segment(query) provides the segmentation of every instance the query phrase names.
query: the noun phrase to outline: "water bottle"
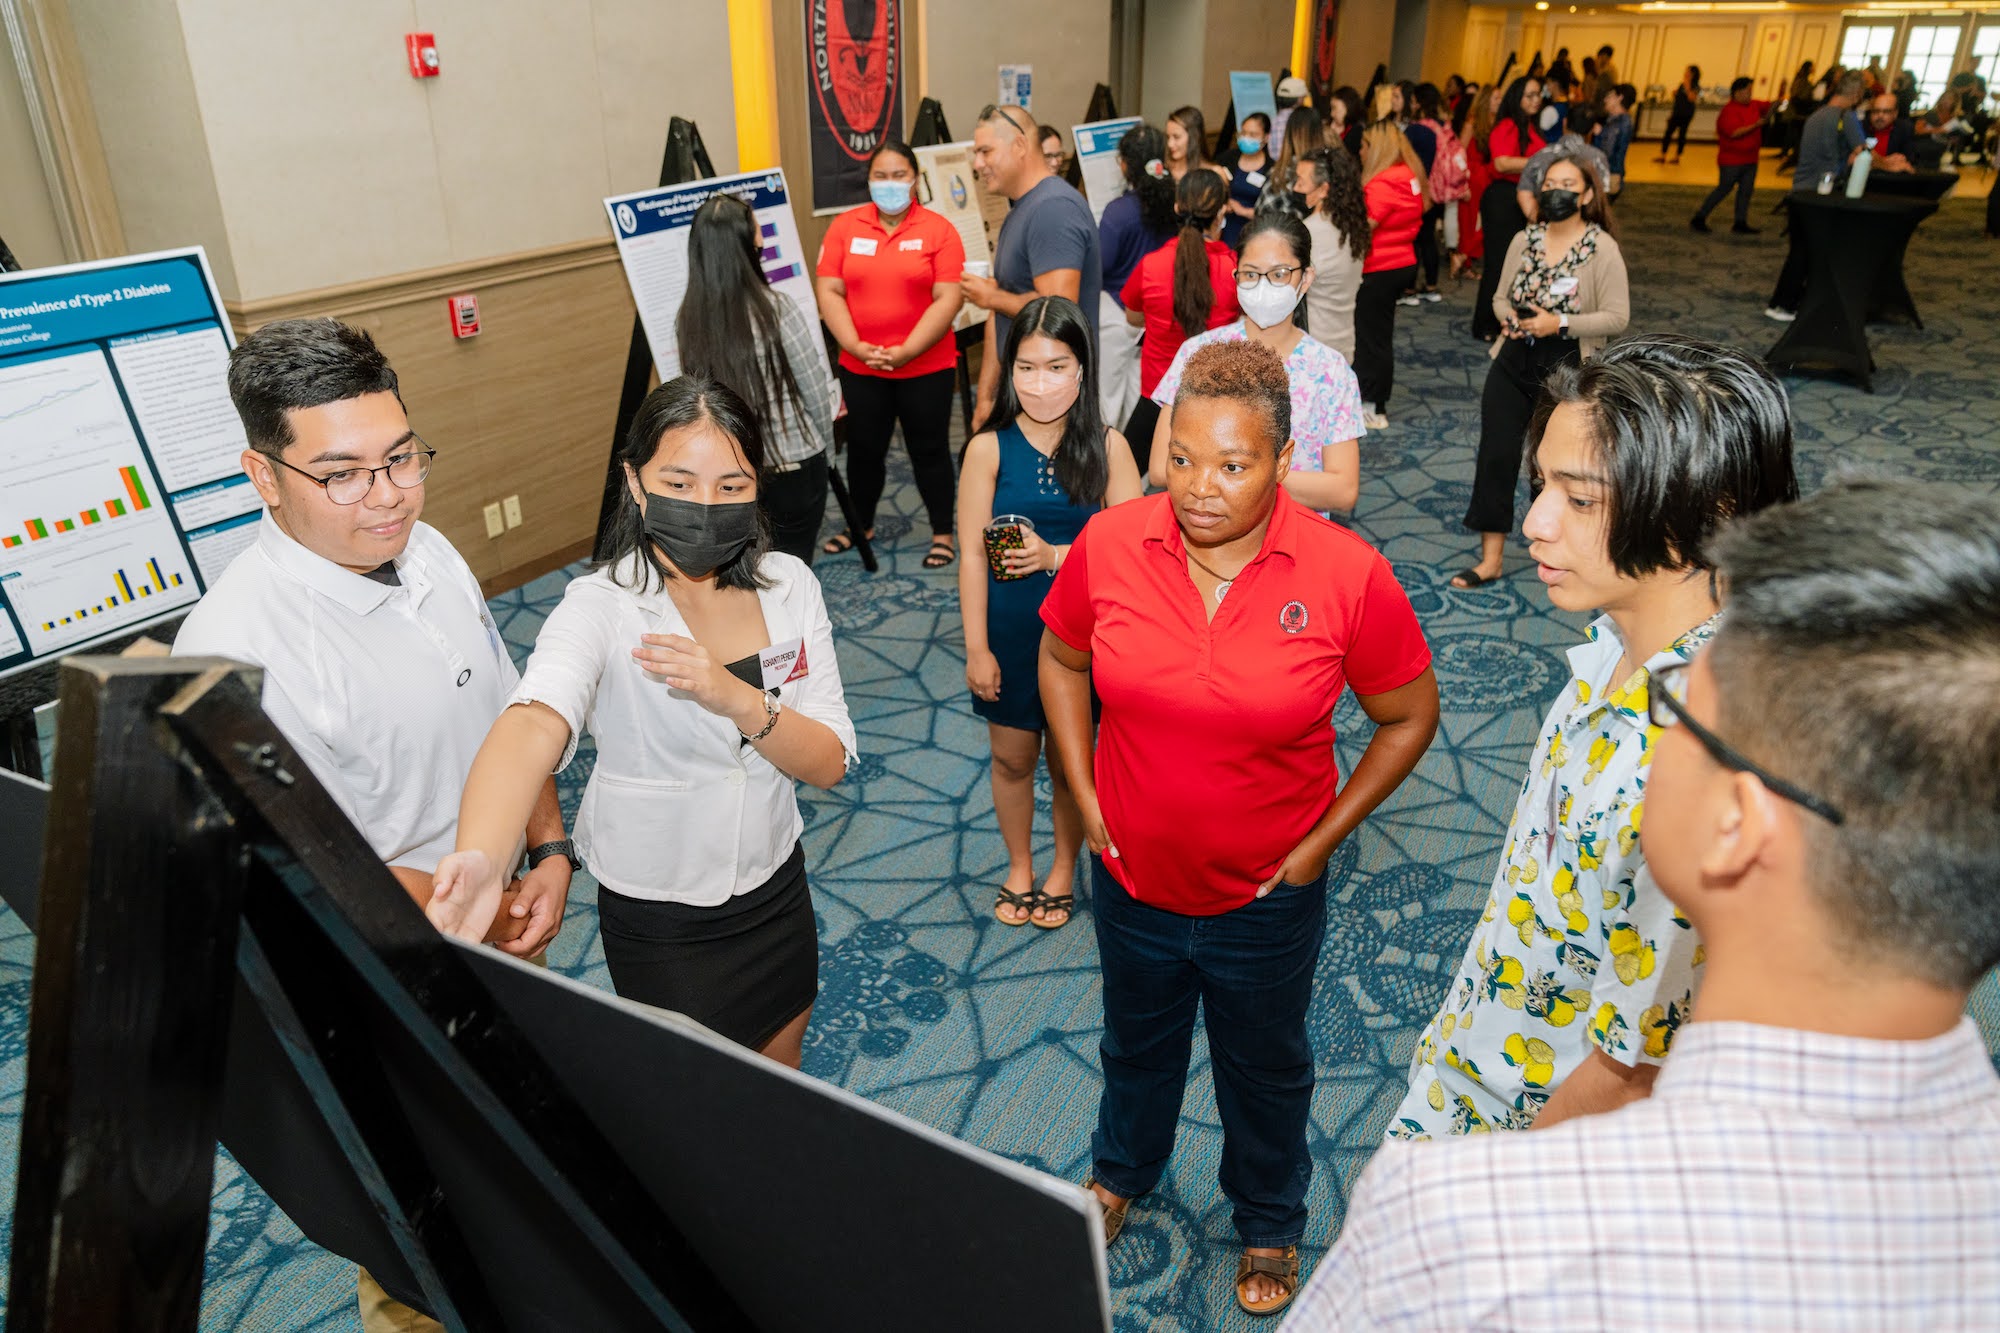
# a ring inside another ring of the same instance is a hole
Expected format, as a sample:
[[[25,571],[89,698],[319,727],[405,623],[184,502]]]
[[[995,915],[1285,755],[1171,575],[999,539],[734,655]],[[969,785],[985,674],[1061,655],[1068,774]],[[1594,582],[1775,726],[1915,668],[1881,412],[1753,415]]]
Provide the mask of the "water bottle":
[[[1859,199],[1865,190],[1874,154],[1865,148],[1852,165],[1846,187],[1846,198]]]

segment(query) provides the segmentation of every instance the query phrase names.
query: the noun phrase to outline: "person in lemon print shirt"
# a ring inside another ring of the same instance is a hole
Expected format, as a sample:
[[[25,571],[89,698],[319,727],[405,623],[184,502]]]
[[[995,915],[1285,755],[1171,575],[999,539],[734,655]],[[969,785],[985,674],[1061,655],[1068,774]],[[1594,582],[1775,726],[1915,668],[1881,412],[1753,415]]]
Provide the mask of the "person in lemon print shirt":
[[[1788,407],[1782,388],[1760,364],[1730,349],[1677,337],[1632,338],[1551,377],[1530,429],[1533,463],[1544,487],[1523,524],[1550,599],[1560,609],[1602,613],[1569,657],[1574,676],[1549,710],[1527,771],[1488,903],[1439,1011],[1418,1040],[1407,1094],[1387,1128],[1391,1138],[1425,1138],[1544,1125],[1642,1098],[1691,1006],[1700,954],[1693,930],[1651,883],[1637,839],[1655,733],[1647,714],[1652,672],[1690,659],[1714,631],[1718,607],[1703,544],[1724,520],[1797,498]]]

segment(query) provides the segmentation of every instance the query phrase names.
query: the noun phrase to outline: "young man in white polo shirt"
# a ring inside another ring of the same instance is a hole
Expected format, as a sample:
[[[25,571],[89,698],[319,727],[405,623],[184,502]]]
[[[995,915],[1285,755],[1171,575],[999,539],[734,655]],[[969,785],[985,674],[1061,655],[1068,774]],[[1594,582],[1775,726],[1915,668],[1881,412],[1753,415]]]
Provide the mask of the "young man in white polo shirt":
[[[242,552],[187,618],[174,645],[175,654],[223,656],[263,668],[262,707],[417,903],[429,906],[437,861],[454,848],[461,795],[472,761],[519,679],[471,570],[442,534],[419,522],[432,452],[409,426],[394,371],[368,335],[329,319],[276,321],[252,334],[232,354],[228,383],[250,444],[241,463],[266,505],[255,545]],[[561,925],[573,863],[551,777],[524,832],[531,866],[509,895],[487,939],[522,958],[540,954]],[[371,1330],[437,1327],[386,1297],[364,1272],[361,1281],[363,1325]]]

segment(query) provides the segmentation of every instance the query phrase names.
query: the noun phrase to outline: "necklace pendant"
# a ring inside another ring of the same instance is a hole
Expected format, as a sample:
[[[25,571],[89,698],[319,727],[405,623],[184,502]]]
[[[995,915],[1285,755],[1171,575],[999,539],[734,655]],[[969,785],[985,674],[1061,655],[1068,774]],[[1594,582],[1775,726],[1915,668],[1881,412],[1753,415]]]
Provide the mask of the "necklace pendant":
[[[1227,580],[1218,584],[1215,595],[1218,607],[1230,590],[1233,585],[1233,580]]]

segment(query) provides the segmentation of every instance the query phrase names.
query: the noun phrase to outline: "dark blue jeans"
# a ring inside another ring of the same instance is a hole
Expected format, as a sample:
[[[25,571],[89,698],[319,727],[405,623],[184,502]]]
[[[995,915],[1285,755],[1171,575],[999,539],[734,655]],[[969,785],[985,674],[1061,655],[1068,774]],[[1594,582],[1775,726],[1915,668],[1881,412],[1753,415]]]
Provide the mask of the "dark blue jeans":
[[[1105,1085],[1093,1147],[1095,1179],[1122,1197],[1139,1197],[1156,1187],[1172,1149],[1182,1101],[1198,1002],[1205,1016],[1217,1104],[1224,1135],[1219,1182],[1233,1206],[1234,1223],[1246,1247],[1283,1247],[1300,1241],[1307,1217],[1303,1201],[1312,1168],[1305,1138],[1315,1074],[1305,1019],[1326,922],[1326,876],[1304,886],[1281,884],[1263,899],[1219,916],[1195,917],[1154,908],[1134,900],[1092,857],[1093,911],[1101,960],[1106,1025],[1100,1048]]]

